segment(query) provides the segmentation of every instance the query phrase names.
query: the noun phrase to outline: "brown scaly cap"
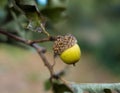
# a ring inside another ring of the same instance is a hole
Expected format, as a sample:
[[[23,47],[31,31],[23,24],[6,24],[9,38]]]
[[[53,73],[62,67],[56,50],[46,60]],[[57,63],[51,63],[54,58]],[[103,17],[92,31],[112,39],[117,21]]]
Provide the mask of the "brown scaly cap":
[[[59,35],[57,36],[53,46],[54,53],[55,55],[59,55],[67,49],[71,47],[77,43],[77,41],[75,37],[73,35],[69,34],[68,35],[64,35],[64,36]]]

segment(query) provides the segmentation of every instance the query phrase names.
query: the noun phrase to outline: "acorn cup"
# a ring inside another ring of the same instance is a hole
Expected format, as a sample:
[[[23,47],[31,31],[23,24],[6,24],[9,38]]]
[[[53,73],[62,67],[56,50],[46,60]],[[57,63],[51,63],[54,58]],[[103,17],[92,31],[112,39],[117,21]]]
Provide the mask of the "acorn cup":
[[[64,63],[68,64],[72,64],[75,65],[75,63],[79,61],[81,56],[81,51],[79,45],[77,44],[77,40],[76,39],[73,35],[69,34],[68,35],[60,36],[62,35],[57,36],[53,46],[53,48],[55,56],[58,55],[59,55],[61,59],[62,59]]]

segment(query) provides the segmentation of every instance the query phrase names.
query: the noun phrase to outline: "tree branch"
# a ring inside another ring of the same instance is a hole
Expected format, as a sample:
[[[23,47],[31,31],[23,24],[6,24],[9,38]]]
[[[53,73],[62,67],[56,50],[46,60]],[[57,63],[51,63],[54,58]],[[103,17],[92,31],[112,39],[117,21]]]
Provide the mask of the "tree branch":
[[[44,54],[46,51],[47,50],[43,47],[41,47],[34,42],[38,42],[36,43],[40,42],[49,41],[53,41],[53,38],[52,40],[53,37],[49,37],[42,40],[42,39],[37,41],[33,41],[27,40],[25,39],[12,34],[3,29],[0,28],[0,34],[2,34],[17,41],[21,42],[30,46],[34,48],[35,50],[36,48],[36,50],[42,59],[44,63],[44,64],[48,69],[50,72],[51,78],[54,74],[53,67],[50,63],[46,58]]]

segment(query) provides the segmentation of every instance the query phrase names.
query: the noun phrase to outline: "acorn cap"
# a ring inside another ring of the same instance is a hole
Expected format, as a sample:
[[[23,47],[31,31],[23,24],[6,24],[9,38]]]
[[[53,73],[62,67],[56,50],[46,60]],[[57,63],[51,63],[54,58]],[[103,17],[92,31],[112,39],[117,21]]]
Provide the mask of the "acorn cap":
[[[60,36],[62,35],[57,36],[53,46],[54,54],[56,55],[60,55],[60,57],[63,61],[64,62],[68,64],[73,64],[77,62],[80,58],[81,54],[80,48],[77,43],[77,41],[75,37],[73,35],[69,34],[70,35]]]
[[[71,47],[77,43],[77,41],[75,37],[73,35],[69,34],[68,35],[62,36],[61,35],[57,36],[53,46],[54,53],[55,55],[59,55],[67,49]]]

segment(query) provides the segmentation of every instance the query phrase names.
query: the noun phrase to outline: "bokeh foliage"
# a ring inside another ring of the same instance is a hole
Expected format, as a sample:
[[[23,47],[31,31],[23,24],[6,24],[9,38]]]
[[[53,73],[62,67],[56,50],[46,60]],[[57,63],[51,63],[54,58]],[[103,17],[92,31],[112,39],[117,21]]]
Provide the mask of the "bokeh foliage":
[[[120,69],[119,70],[120,60],[120,38],[119,40],[120,32],[120,1],[118,0],[77,0],[75,1],[71,1],[71,3],[69,11],[70,18],[69,18],[68,22],[70,26],[69,25],[69,30],[78,37],[79,44],[81,45],[82,51],[84,53],[92,53],[101,65],[108,67],[110,70],[118,75],[119,75]]]

